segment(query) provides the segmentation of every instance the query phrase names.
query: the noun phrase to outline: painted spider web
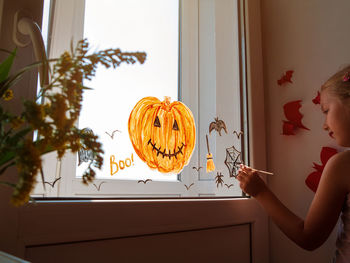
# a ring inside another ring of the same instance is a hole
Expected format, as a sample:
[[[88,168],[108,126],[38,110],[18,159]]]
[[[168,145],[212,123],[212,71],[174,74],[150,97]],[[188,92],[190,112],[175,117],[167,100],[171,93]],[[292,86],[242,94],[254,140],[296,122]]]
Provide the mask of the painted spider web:
[[[242,164],[241,152],[237,150],[233,145],[232,147],[226,148],[226,158],[224,162],[227,167],[228,168],[230,177],[235,177],[237,176],[237,172],[239,168],[239,165]]]
[[[85,149],[83,146],[78,152],[78,160],[79,158],[78,166],[84,162],[93,161],[95,157],[95,156],[92,150],[85,150]],[[85,133],[89,134],[93,134],[93,131],[89,128],[84,128],[82,131]]]

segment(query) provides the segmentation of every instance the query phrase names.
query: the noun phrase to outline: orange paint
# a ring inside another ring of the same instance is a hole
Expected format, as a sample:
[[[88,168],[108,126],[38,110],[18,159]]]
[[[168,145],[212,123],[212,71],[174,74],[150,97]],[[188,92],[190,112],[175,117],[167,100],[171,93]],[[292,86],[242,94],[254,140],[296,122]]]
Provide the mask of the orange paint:
[[[131,153],[131,158],[127,158],[124,160],[122,160],[116,161],[115,156],[113,155],[110,156],[110,172],[111,176],[115,174],[120,170],[122,170],[133,165],[134,165],[133,153],[132,155]]]
[[[136,153],[150,168],[155,169],[163,173],[179,173],[189,161],[194,150],[196,133],[194,119],[191,111],[186,105],[178,101],[170,102],[170,97],[166,97],[163,102],[154,97],[145,97],[138,102],[133,109],[130,115],[128,125],[129,136]]]

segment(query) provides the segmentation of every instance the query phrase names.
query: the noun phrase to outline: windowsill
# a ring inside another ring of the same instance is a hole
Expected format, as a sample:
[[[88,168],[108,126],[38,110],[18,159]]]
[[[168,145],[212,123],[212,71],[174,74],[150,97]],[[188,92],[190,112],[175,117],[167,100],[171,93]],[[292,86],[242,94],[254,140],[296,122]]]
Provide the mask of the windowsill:
[[[108,203],[127,202],[131,202],[135,203],[140,202],[140,203],[151,202],[187,202],[191,201],[194,202],[213,201],[211,202],[218,201],[224,201],[243,200],[247,200],[251,197],[209,197],[211,198],[205,197],[187,197],[161,198],[157,197],[153,198],[136,198],[138,197],[133,198],[127,197],[129,198],[101,198],[97,199],[87,198],[78,198],[70,197],[72,198],[66,197],[55,198],[49,197],[51,198],[32,198],[35,200],[30,202],[31,204],[42,203]]]

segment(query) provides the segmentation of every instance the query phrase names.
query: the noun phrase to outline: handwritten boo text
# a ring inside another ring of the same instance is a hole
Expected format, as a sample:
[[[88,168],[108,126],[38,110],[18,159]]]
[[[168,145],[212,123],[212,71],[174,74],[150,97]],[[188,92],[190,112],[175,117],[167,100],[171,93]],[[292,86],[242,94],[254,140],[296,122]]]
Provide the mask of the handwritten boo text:
[[[134,165],[134,161],[133,154],[131,154],[131,157],[124,160],[122,160],[116,161],[115,156],[113,155],[110,156],[110,171],[111,175],[117,174],[116,173],[120,170],[122,170],[126,168],[127,167],[131,167],[129,166]]]

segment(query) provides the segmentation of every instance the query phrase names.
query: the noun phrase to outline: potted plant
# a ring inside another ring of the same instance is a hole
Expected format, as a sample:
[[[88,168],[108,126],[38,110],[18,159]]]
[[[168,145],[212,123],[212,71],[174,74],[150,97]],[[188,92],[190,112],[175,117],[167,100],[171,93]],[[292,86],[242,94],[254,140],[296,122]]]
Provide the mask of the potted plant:
[[[89,53],[89,45],[87,40],[80,40],[74,49],[63,53],[59,58],[35,63],[24,68],[14,74],[10,74],[12,65],[16,55],[16,50],[11,53],[0,65],[0,183],[14,188],[11,201],[16,206],[22,205],[29,201],[31,192],[36,184],[38,175],[44,177],[42,166],[42,157],[45,153],[56,151],[58,158],[62,158],[68,150],[75,153],[82,149],[93,151],[94,157],[83,174],[82,182],[86,184],[93,180],[95,176],[95,169],[100,169],[103,163],[102,152],[102,146],[95,134],[85,132],[75,126],[80,114],[84,91],[89,90],[84,84],[84,80],[89,80],[95,76],[97,66],[101,64],[107,68],[111,67],[115,68],[124,63],[133,64],[137,62],[143,64],[147,55],[143,52],[123,52],[119,49],[110,49]],[[23,75],[32,68],[39,66],[43,67],[50,71],[50,79],[41,87],[36,100],[23,100],[23,111],[18,115],[4,109],[4,104],[14,96],[12,88]],[[18,173],[18,180],[14,183],[1,180],[1,177],[10,166],[16,166]]]

